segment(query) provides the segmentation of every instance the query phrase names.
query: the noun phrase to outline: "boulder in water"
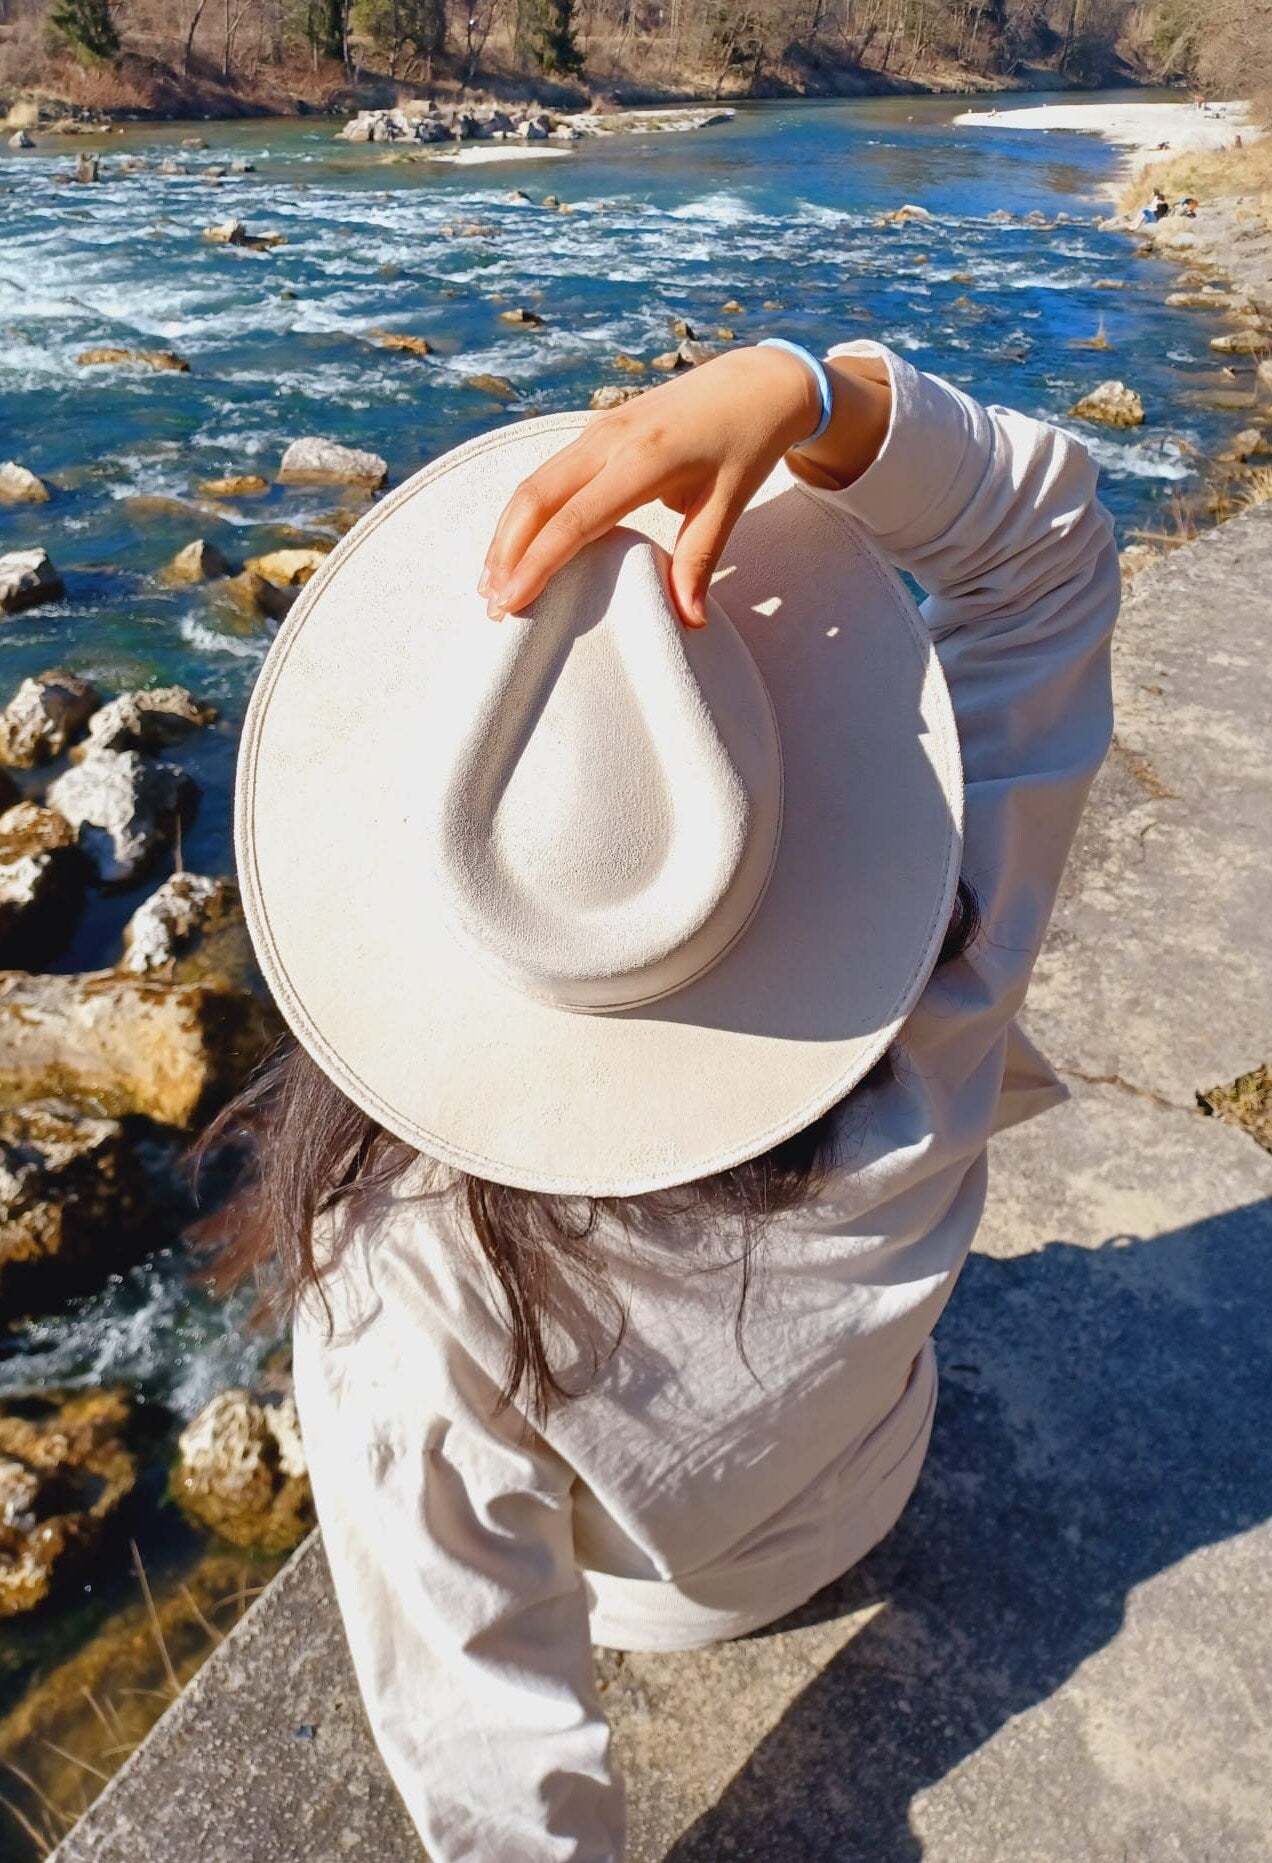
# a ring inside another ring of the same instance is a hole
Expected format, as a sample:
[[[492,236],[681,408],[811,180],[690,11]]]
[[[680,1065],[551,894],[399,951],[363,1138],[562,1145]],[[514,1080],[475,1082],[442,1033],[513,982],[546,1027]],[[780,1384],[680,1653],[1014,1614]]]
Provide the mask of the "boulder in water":
[[[198,792],[191,778],[172,764],[148,761],[136,752],[94,748],[82,761],[64,773],[49,787],[47,803],[77,831],[79,844],[94,865],[103,886],[126,886],[137,880],[172,841],[181,822],[193,814]]]
[[[127,973],[177,975],[181,981],[201,980],[191,969],[201,949],[224,941],[225,934],[246,932],[238,891],[233,880],[183,872],[170,876],[135,912],[124,930],[124,955],[118,968]],[[206,965],[198,965],[200,974],[209,975]],[[241,962],[241,953],[236,955],[236,964]]]
[[[510,401],[518,398],[518,391],[510,381],[503,377],[487,373],[480,373],[466,378],[465,385],[494,399],[501,401]]]
[[[378,488],[384,485],[388,476],[387,462],[378,454],[345,446],[320,437],[309,436],[291,442],[284,452],[278,475],[280,483],[352,483]]]
[[[21,1415],[0,1411],[0,1616],[18,1616],[44,1603],[56,1587],[83,1570],[105,1523],[132,1489],[137,1478],[137,1464],[124,1439],[130,1404],[120,1391],[79,1392],[63,1400],[24,1400]]]
[[[1110,380],[1099,384],[1075,404],[1070,411],[1074,417],[1116,426],[1126,427],[1142,424],[1145,417],[1144,407],[1140,396],[1121,381]]]
[[[681,342],[677,352],[682,364],[695,367],[713,358],[717,352],[708,344],[697,341],[686,340]]]
[[[1234,435],[1223,456],[1227,460],[1243,463],[1256,455],[1267,452],[1269,448],[1266,435],[1259,429],[1252,427],[1240,431]]]
[[[45,1098],[63,1099],[115,1118],[135,1114],[184,1131],[204,1119],[239,1086],[278,1032],[277,1017],[257,996],[223,984],[184,983],[109,971],[47,976],[17,970],[0,973],[0,1106],[20,1107]]]
[[[201,493],[213,497],[234,499],[259,496],[269,492],[269,482],[258,474],[239,474],[201,481],[198,488]]]
[[[1261,328],[1256,327],[1234,331],[1211,339],[1209,346],[1212,351],[1223,354],[1250,356],[1265,356],[1271,346],[1267,332]]]
[[[245,566],[246,573],[284,588],[298,588],[303,586],[314,574],[330,551],[328,547],[280,549],[248,560]]]
[[[79,366],[111,366],[129,364],[141,365],[163,372],[189,372],[190,363],[171,350],[144,351],[114,346],[101,346],[80,353],[75,360]]]
[[[64,593],[64,583],[45,550],[37,548],[0,554],[0,616],[15,614],[48,601],[59,599]]]
[[[0,815],[0,965],[27,968],[46,963],[68,944],[82,906],[89,867],[78,845],[75,833],[59,814],[29,802],[17,802]]]
[[[254,572],[245,570],[220,586],[238,611],[277,621],[285,619],[300,589],[275,583]]]
[[[53,669],[23,681],[0,717],[0,763],[26,769],[61,755],[84,727],[100,703],[94,690],[85,681],[61,669]]]
[[[915,222],[928,222],[934,220],[934,215],[928,210],[918,205],[908,203],[882,216],[887,223],[895,225],[904,225]],[[997,218],[996,214],[990,218]]]
[[[616,384],[606,384],[597,388],[592,395],[588,406],[594,411],[606,411],[619,406],[648,391],[644,388],[635,386],[623,386]]]
[[[202,237],[208,243],[241,246],[246,245],[248,236],[244,222],[236,219],[204,227]]]
[[[0,1114],[0,1320],[57,1306],[70,1294],[101,1282],[136,1258],[147,1200],[144,1181],[117,1120],[93,1115],[53,1098]]]
[[[433,345],[424,337],[407,333],[393,332],[378,328],[368,331],[369,337],[377,346],[387,350],[411,354],[421,357],[427,357],[433,353]]]
[[[25,467],[13,461],[0,463],[0,501],[13,503],[20,502],[48,502],[50,495],[49,489],[39,477]]]
[[[35,147],[34,141],[25,128],[18,128],[8,141],[8,145],[11,149],[20,150],[29,150]]]
[[[660,354],[651,359],[650,367],[655,370],[669,373],[690,366],[678,348]]]
[[[139,689],[123,693],[96,711],[88,722],[88,741],[83,750],[86,756],[101,750],[139,749],[148,752],[164,748],[217,721],[217,709],[200,701],[186,688],[174,686]]]
[[[544,327],[546,320],[537,312],[519,306],[500,313],[501,320],[509,323],[527,327],[538,328]]]
[[[72,175],[74,182],[81,184],[92,184],[100,181],[100,157],[84,152],[77,157],[75,168]]]
[[[220,550],[200,537],[184,547],[162,572],[164,579],[169,582],[195,584],[223,577],[230,573],[230,566]]]
[[[621,371],[631,373],[644,373],[648,367],[644,361],[621,352],[612,357],[612,366]]]
[[[260,1404],[246,1389],[221,1391],[181,1433],[171,1488],[184,1511],[235,1545],[278,1552],[297,1545],[313,1523],[313,1508],[294,1398],[289,1394],[277,1405]]]

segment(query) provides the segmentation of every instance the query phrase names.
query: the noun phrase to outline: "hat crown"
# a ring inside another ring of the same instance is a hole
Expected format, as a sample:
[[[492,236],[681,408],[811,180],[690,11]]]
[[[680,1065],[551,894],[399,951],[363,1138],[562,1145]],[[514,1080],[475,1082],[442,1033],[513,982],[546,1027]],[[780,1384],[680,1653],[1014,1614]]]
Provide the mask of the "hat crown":
[[[599,1011],[636,1007],[677,991],[712,967],[741,935],[763,898],[780,839],[782,780],[780,741],[769,697],[751,655],[725,614],[714,604],[706,630],[685,630],[668,594],[668,555],[640,534],[619,528],[579,553],[527,613],[491,630],[480,656],[462,655],[469,689],[455,692],[456,731],[435,831],[439,893],[450,929],[481,961],[522,994],[565,1008]]]

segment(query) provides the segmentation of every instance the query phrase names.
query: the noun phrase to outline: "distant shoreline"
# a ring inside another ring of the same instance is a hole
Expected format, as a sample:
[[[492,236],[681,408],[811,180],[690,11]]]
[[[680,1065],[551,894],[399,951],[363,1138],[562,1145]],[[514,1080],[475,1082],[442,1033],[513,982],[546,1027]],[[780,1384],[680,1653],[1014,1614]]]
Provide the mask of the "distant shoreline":
[[[865,68],[844,68],[830,73],[823,89],[779,85],[753,92],[637,85],[595,95],[544,81],[537,86],[528,80],[505,83],[496,80],[466,89],[444,82],[433,85],[370,83],[311,97],[281,88],[255,92],[193,82],[179,97],[166,85],[164,101],[153,106],[133,104],[97,109],[57,92],[34,87],[0,102],[0,129],[6,135],[25,128],[34,134],[79,134],[119,127],[308,118],[347,118],[367,109],[392,108],[411,98],[433,95],[447,102],[501,107],[535,97],[546,107],[568,111],[595,110],[618,114],[643,110],[759,102],[822,103],[905,96],[920,98],[1006,97],[1051,92],[1081,94],[1081,89],[1049,69],[1033,68],[1014,77],[988,77],[969,71],[937,71],[901,79]],[[1144,86],[1129,80],[1122,87],[1131,95]],[[968,121],[984,113],[968,111]]]
[[[1250,106],[1241,100],[1209,104],[1201,111],[1190,102],[1158,102],[1070,102],[1018,108],[969,109],[953,119],[956,126],[1021,131],[1061,131],[1093,134],[1139,155],[1158,152],[1164,142],[1172,153],[1228,148],[1237,134],[1248,140],[1261,133],[1250,119]]]

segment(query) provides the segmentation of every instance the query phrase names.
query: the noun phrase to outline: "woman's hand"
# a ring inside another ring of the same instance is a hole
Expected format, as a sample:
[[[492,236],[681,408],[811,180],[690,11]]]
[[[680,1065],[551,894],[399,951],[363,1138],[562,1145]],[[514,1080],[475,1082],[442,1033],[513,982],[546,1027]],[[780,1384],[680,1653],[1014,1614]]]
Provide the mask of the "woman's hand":
[[[640,505],[657,499],[685,516],[672,559],[671,592],[682,621],[692,627],[706,624],[706,591],[735,521],[784,454],[814,431],[821,413],[816,381],[804,364],[787,352],[756,347],[726,353],[589,422],[585,430],[520,485],[501,514],[478,586],[493,620],[524,609],[540,594],[552,574]],[[818,484],[848,483],[874,457],[887,426],[888,393],[883,365],[853,358],[847,371],[831,364],[835,415],[813,454],[798,456],[814,468],[805,475]],[[863,406],[860,395],[881,392],[872,377],[882,376],[883,411]]]

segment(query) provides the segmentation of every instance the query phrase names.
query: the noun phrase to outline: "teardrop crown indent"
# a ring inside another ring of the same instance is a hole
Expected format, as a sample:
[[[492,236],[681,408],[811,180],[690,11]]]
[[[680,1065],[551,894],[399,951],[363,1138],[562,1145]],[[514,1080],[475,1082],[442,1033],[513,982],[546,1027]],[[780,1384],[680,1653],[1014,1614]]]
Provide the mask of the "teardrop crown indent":
[[[442,900],[453,932],[518,992],[563,1007],[599,1011],[639,1006],[678,990],[716,963],[744,930],[761,902],[775,860],[781,825],[781,751],[772,707],[756,665],[734,626],[714,602],[706,630],[683,629],[668,593],[666,552],[622,527],[580,553],[552,582],[527,616],[505,620],[475,689],[455,692],[464,716],[440,806],[436,844]]]

